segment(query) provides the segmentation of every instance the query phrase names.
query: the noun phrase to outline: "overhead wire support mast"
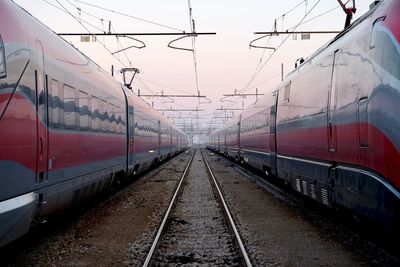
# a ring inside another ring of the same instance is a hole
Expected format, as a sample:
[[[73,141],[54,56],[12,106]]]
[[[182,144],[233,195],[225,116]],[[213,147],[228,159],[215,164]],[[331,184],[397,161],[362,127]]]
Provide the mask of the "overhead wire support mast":
[[[270,60],[272,57],[276,52],[287,40],[291,34],[291,33],[295,32],[298,26],[301,25],[306,18],[314,9],[320,2],[322,0],[318,0],[306,13],[302,19],[296,24],[297,25],[291,28],[294,30],[289,31],[290,35],[289,33],[280,44],[276,47],[274,47],[272,52],[269,56],[263,63],[258,65],[256,70],[253,74],[250,79],[245,86],[241,91],[245,91],[251,84],[263,69]],[[254,42],[254,40],[250,43]],[[262,38],[257,38],[260,39]]]

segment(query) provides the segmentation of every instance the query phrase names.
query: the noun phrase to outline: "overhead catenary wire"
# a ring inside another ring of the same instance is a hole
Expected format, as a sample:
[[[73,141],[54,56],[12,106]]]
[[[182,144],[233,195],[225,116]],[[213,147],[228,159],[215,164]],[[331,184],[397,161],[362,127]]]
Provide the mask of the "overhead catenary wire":
[[[305,24],[314,20],[331,12],[335,10],[340,8],[340,6],[338,6],[323,12],[299,24],[289,28],[285,28],[287,32],[292,30],[297,27]],[[250,81],[253,79],[254,75],[258,69],[261,64],[259,63],[261,63],[266,52],[266,50],[263,50],[263,52],[262,56],[261,56],[257,66],[256,69],[251,76]],[[283,17],[293,11],[298,7],[306,1],[302,1],[293,8],[287,12],[283,14],[283,15],[275,20],[275,21]],[[242,92],[245,92],[265,82],[265,79],[264,81],[245,90]],[[271,41],[271,37],[270,35],[266,45],[268,46],[270,39]],[[248,84],[246,84],[245,88],[249,87],[248,86]],[[344,4],[346,4],[350,1],[348,1]],[[269,79],[268,79],[266,80],[271,80]]]
[[[286,16],[295,10],[307,1],[308,0],[302,0],[289,10],[287,11],[279,17],[278,17],[274,20],[274,24],[272,27],[272,31],[276,31],[276,25],[277,21],[281,19],[283,21]],[[248,81],[251,81],[256,78],[254,77],[256,76],[259,69],[262,64],[265,54],[267,51],[268,50],[263,50],[262,54],[254,71],[251,76],[250,80]],[[266,42],[266,46],[270,46],[269,45],[272,36],[269,36],[268,40]],[[244,88],[247,88],[249,85],[249,83],[247,83]],[[248,89],[243,91],[241,92],[243,93],[249,90]],[[269,52],[271,52],[270,49]]]
[[[143,87],[144,88],[151,94],[155,96],[158,93],[152,89],[144,82],[142,78],[138,77],[137,76],[137,80]],[[165,102],[160,101],[161,105],[165,108],[168,108],[165,105],[165,104],[170,103],[174,103],[174,100],[171,98],[167,98],[172,100],[172,102],[168,102],[164,103]],[[152,99],[153,102],[153,104],[155,100],[154,96]]]
[[[94,15],[90,13],[85,11],[81,8],[74,4],[69,0],[64,0],[67,2],[72,6],[78,10],[82,13],[86,14],[87,15],[100,21],[109,21]]]
[[[290,37],[291,33],[295,31],[296,29],[312,11],[318,4],[321,0],[318,0],[313,6],[310,10],[308,10],[298,24],[294,27],[290,34],[287,35],[285,39],[282,40],[282,41],[273,52],[272,51],[266,61],[262,63],[263,58],[265,55],[266,50],[264,50],[262,55],[253,74],[252,74],[250,79],[245,86],[245,87],[240,90],[239,89],[239,93],[244,93],[253,88],[270,80],[275,78],[281,74],[279,74],[273,75],[273,76],[262,81],[256,85],[250,87],[251,84],[259,74],[269,61],[276,52],[287,40]],[[296,9],[304,3],[308,1],[309,0],[303,0],[281,16],[279,17],[273,22],[275,26],[276,20],[283,18],[283,17]],[[227,108],[231,108],[238,104],[239,99],[235,101]],[[267,41],[267,47],[271,39],[271,36]],[[274,25],[273,28],[274,30],[276,29]]]
[[[81,26],[85,28],[86,31],[88,31],[88,34],[92,34],[93,35],[89,29],[82,24],[84,23],[98,30],[103,31],[100,28],[82,19],[79,19],[70,12],[63,6],[57,1],[58,4],[62,6],[62,8],[61,8],[46,0],[41,0],[43,1],[57,9],[73,17],[77,22],[81,24]],[[97,40],[98,44],[99,42],[111,55],[111,52],[104,44]],[[118,58],[117,58],[114,56],[123,66],[127,66]]]
[[[340,8],[340,6],[337,6],[337,7],[330,9],[322,13],[311,18],[307,20],[302,22],[301,24],[297,25],[294,26],[286,29],[286,31],[289,31],[296,27],[303,25],[318,18],[331,12],[335,10]],[[347,4],[348,0],[346,3]]]
[[[41,0],[44,2],[65,13],[71,15],[76,19],[78,20],[79,18],[75,16],[71,13],[67,12],[66,10],[59,7],[52,3],[47,0]],[[81,19],[80,20],[80,21],[102,32],[103,32],[103,29],[100,28],[85,20]]]
[[[159,82],[152,81],[147,79],[145,79],[142,77],[141,79],[147,82],[166,88],[180,92],[188,94],[190,94],[190,92],[167,85],[163,84]]]
[[[262,63],[266,50],[263,51],[262,55],[259,60],[255,70],[251,76],[249,82],[245,86],[245,87],[240,90],[239,89],[239,93],[244,93],[251,89],[256,88],[256,87],[281,75],[281,73],[278,73],[250,87],[251,84],[259,74],[266,65],[271,58],[276,52],[287,40],[290,37],[291,33],[286,36],[278,46],[275,51],[274,50],[263,64]],[[300,22],[290,29],[294,29],[291,32],[295,31],[297,27],[305,23],[304,20],[312,11],[316,7],[321,0],[315,3],[313,7],[305,13],[304,17],[300,21]],[[303,0],[297,4],[292,8],[281,16],[274,20],[274,24],[278,20],[284,18],[288,14],[292,12],[304,3],[309,1],[307,0]],[[228,106],[228,108],[231,108],[238,104],[239,100],[238,99]],[[323,15],[332,11],[333,10],[329,10],[321,14],[317,17],[319,17]],[[266,46],[268,46],[271,39],[271,35],[266,42]],[[277,30],[276,29],[273,25],[273,30]],[[316,17],[312,18],[312,19],[316,18]]]
[[[251,88],[255,88],[260,85],[265,83],[266,82],[274,79],[281,76],[281,73],[276,73],[276,74],[271,76],[267,78],[252,86]]]
[[[308,1],[307,0],[303,0],[297,4],[292,8],[288,11],[287,10],[284,14],[274,20],[278,20],[285,17],[285,16],[289,14],[300,6],[304,3]]]
[[[193,35],[191,36],[192,46],[192,52],[194,64],[195,80],[196,84],[197,94],[201,95],[200,94],[199,84],[198,73],[197,61],[196,50],[195,37],[197,37]],[[190,25],[191,33],[195,33],[195,24],[192,13],[191,1],[189,0],[188,0],[189,16],[189,21]],[[200,99],[198,99],[199,103],[200,105]]]
[[[262,64],[265,54],[267,50],[265,50],[267,49],[263,50],[262,54],[255,69],[252,74],[250,80],[253,79],[253,78],[256,74],[258,70]],[[271,41],[271,37],[270,35],[266,43],[266,46],[269,46],[269,42]],[[245,88],[247,88],[249,84],[246,84]],[[272,29],[274,30],[274,26]],[[243,91],[244,92],[247,90]]]
[[[125,56],[128,61],[130,66],[132,66],[132,63],[129,57],[126,52],[126,51],[123,46],[118,36],[116,36],[117,43],[121,48],[120,50],[123,52]],[[112,24],[111,26],[112,30],[115,32],[116,32]],[[114,52],[113,55],[115,54]]]
[[[162,27],[177,31],[181,32],[185,32],[185,31],[180,29],[163,24],[145,19],[144,19],[128,14],[118,11],[103,7],[89,3],[84,1],[78,0],[73,0],[76,2],[99,9],[109,12],[117,14],[123,16],[127,17],[144,22]]]
[[[272,57],[278,50],[288,39],[291,35],[296,29],[314,9],[320,2],[322,0],[318,0],[307,12],[303,17],[293,28],[283,41],[276,47],[276,50],[274,50],[262,65],[257,71],[251,78],[247,83],[245,87],[241,90],[241,92],[245,91],[259,74],[269,61]]]
[[[56,0],[57,3],[70,15],[87,31],[88,31],[88,33],[93,35],[89,29],[84,25],[66,8],[58,1],[60,0]],[[125,67],[127,65],[114,55],[112,53],[102,42],[98,41],[97,42],[103,46],[105,50],[107,50],[110,54],[112,56],[118,61]]]

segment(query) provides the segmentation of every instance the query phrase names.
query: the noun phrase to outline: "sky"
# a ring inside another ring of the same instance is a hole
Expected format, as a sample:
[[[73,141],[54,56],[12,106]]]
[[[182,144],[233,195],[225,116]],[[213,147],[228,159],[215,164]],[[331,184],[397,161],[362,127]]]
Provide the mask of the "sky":
[[[247,107],[255,101],[255,96],[226,98],[221,100],[223,94],[244,93],[255,93],[257,88],[260,94],[270,88],[278,85],[281,80],[281,64],[284,64],[284,75],[293,70],[296,59],[309,56],[316,50],[334,37],[334,34],[312,35],[310,40],[301,40],[300,35],[295,41],[291,35],[270,58],[271,50],[253,48],[249,49],[249,43],[260,36],[253,32],[274,30],[275,19],[277,31],[290,30],[301,22],[308,22],[297,26],[297,31],[338,30],[344,29],[345,15],[337,0],[283,0],[277,1],[253,0],[127,0],[13,0],[57,33],[96,33],[108,30],[110,20],[113,32],[159,32],[166,33],[191,32],[189,9],[190,4],[196,32],[216,32],[216,35],[200,35],[195,38],[195,61],[192,52],[167,48],[168,43],[178,37],[172,36],[135,36],[147,46],[141,49],[132,48],[113,56],[109,53],[140,43],[127,38],[119,38],[119,45],[115,37],[97,37],[97,42],[81,42],[79,37],[63,37],[107,71],[111,73],[111,64],[118,70],[124,67],[134,67],[140,69],[140,74],[134,79],[133,90],[145,94],[198,94],[205,95],[208,99],[144,97],[145,101],[157,109],[198,109],[203,111],[193,112],[176,112],[164,111],[164,115],[170,118],[178,127],[200,131],[206,133],[216,127],[220,127],[225,119],[225,112],[217,109],[226,108],[240,109],[242,106]],[[264,46],[268,40],[268,46],[277,47],[284,41],[285,35],[260,40],[255,44]],[[355,20],[367,11],[372,0],[356,1],[357,12],[354,17]],[[184,38],[173,45],[185,48],[192,48],[192,38]],[[226,111],[227,116],[237,116],[241,111]],[[260,71],[257,67],[260,62],[264,66]],[[116,75],[117,80],[122,81],[122,76]],[[195,62],[197,67],[197,84],[196,81]],[[107,11],[91,5],[112,10]],[[115,12],[123,13],[130,16],[119,15]],[[257,69],[257,76],[252,79],[253,75]]]

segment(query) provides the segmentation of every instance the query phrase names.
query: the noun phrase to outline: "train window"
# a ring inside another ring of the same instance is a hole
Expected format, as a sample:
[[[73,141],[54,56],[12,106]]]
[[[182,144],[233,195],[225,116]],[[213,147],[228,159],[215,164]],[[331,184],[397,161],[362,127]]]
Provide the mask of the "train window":
[[[116,131],[117,133],[121,133],[122,131],[121,127],[120,114],[120,107],[116,106],[115,121]]]
[[[111,114],[111,108],[110,104],[106,102],[105,107],[105,130],[108,132],[112,131],[111,130],[111,120],[110,122]]]
[[[100,127],[103,132],[106,132],[107,130],[107,116],[106,118],[107,103],[103,100],[101,101],[100,102]]]
[[[108,119],[109,113],[109,106],[107,102],[104,102],[103,105],[103,110],[102,110],[104,122],[103,120],[103,131],[107,132],[109,129],[109,117]]]
[[[111,132],[113,132],[113,124],[112,120],[113,114],[113,105],[109,103],[107,103],[107,114],[108,130]]]
[[[79,107],[80,127],[80,129],[85,130],[87,130],[89,127],[89,101],[88,94],[84,92],[80,91],[79,92],[79,97],[78,101]]]
[[[115,105],[114,120],[115,132],[119,133],[121,132],[120,128],[119,115],[119,111],[120,107],[116,106]]]
[[[107,102],[106,105],[106,113],[105,111],[106,117],[106,130],[109,132],[113,131],[112,130],[111,120],[112,112],[112,108],[111,104]]]
[[[64,126],[64,88],[63,86],[59,86],[59,99],[58,103],[59,111],[59,119],[60,121],[59,126],[62,127]]]
[[[108,111],[109,121],[109,128],[110,132],[115,132],[114,123],[115,106],[111,104],[109,104],[108,107],[109,107]]]
[[[99,100],[97,98],[93,97],[91,102],[92,102],[91,108],[92,118],[92,129],[95,130],[99,130]]]
[[[285,84],[284,96],[284,100],[285,102],[289,102],[290,94],[291,82],[289,82],[286,86]]]
[[[397,47],[398,45],[394,43],[392,39],[389,35],[388,33],[381,34],[382,38],[383,39],[379,42],[382,42],[382,54],[383,68],[389,73],[397,79],[400,79],[400,65],[399,63],[400,59],[400,55],[399,51]]]
[[[111,126],[111,132],[114,132],[112,133],[116,132],[116,128],[115,117],[116,108],[115,106],[111,104],[110,122]]]
[[[99,101],[99,110],[98,108],[99,112],[98,114],[99,122],[99,131],[103,131],[104,123],[104,118],[103,113],[104,109],[103,104],[104,102],[100,100]]]
[[[51,105],[51,110],[50,115],[51,113],[52,119],[53,127],[59,127],[60,123],[60,102],[59,85],[57,81],[56,80],[52,80],[51,83],[51,100],[49,101]]]
[[[385,18],[385,16],[377,18],[375,21],[374,21],[370,38],[370,42],[369,46],[371,50],[372,49],[375,47],[378,35],[378,30],[380,27],[381,23]]]
[[[5,48],[0,34],[0,78],[5,78],[6,76],[6,65]]]
[[[91,103],[92,101],[90,96],[88,94],[88,130],[91,130],[92,128],[92,118],[91,107]]]
[[[362,98],[359,100],[358,115],[358,120],[359,126],[358,124],[359,135],[359,139],[360,147],[368,147],[368,110],[367,112],[368,104],[368,98],[364,97],[366,98]]]
[[[76,106],[75,89],[67,85],[64,85],[64,119],[65,127],[70,129],[74,129],[76,126]]]
[[[121,118],[121,114],[120,110],[121,108],[117,106],[116,120],[117,128],[117,132],[122,133],[123,131]]]

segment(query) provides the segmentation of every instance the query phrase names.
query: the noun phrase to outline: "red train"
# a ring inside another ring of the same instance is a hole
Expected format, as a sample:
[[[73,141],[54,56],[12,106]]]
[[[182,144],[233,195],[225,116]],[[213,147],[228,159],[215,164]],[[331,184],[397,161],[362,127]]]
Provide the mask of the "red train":
[[[316,52],[286,77],[285,81],[275,88],[266,92],[265,96],[224,127],[210,135],[207,144],[209,148],[224,153],[266,173],[276,176],[297,191],[330,207],[345,207],[357,213],[370,217],[382,224],[385,228],[399,232],[400,218],[400,38],[400,0],[386,0],[377,3],[364,15],[330,42]]]
[[[97,65],[11,1],[0,0],[0,247],[14,240],[27,232],[32,222],[40,220],[53,213],[91,196],[107,188],[115,181],[142,171],[154,163],[171,156],[184,149],[188,144],[188,139],[184,133],[171,125],[168,121],[144,102],[128,89],[117,82]]]

